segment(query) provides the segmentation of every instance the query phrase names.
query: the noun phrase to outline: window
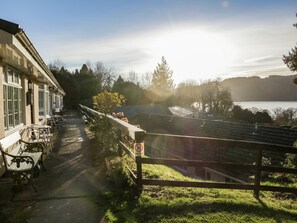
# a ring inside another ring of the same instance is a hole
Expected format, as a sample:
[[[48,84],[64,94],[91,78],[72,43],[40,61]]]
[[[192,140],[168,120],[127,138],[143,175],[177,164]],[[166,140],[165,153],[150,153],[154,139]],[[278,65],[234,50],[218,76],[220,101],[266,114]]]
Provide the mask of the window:
[[[4,119],[4,124],[5,130],[8,130],[15,127],[19,125],[23,122],[22,99],[23,95],[22,94],[22,90],[20,74],[15,70],[11,68],[6,66],[5,69],[4,73],[3,92],[3,97]]]
[[[39,114],[40,116],[44,116],[49,114],[49,90],[48,85],[39,85]]]

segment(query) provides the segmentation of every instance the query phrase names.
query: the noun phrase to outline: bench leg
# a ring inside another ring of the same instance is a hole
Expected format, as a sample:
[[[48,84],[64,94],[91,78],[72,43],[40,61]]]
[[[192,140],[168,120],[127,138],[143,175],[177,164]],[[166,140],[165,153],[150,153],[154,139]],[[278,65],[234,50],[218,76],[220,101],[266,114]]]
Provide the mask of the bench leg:
[[[34,181],[33,170],[32,170],[30,178],[30,182],[32,186],[35,191],[35,192],[39,192],[38,191],[34,183]]]
[[[38,191],[34,183],[33,170],[29,172],[32,172],[30,173],[26,172],[20,173],[12,173],[12,177],[13,177],[15,183],[22,188],[23,182],[22,184],[22,179],[26,178],[27,183],[30,183],[33,188],[35,192],[39,192]],[[29,177],[27,176],[30,175]]]
[[[39,161],[40,164],[44,172],[46,172],[46,168],[44,167],[43,160],[43,156],[47,154],[43,153]]]

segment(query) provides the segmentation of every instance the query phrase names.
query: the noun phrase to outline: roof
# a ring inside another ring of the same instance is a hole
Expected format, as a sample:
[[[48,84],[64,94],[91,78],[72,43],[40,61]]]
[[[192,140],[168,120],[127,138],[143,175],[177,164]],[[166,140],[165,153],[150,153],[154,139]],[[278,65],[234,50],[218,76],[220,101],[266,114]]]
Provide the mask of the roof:
[[[179,106],[173,106],[175,107],[170,107],[168,108],[172,114],[180,117],[188,117],[193,115],[193,112]]]
[[[0,20],[0,29],[1,29],[13,35],[14,35],[21,31],[21,30],[18,24],[14,23],[1,19]]]
[[[0,20],[0,29],[11,34],[16,37],[19,42],[20,40],[20,42],[30,54],[33,58],[38,64],[45,72],[50,79],[59,89],[62,94],[65,95],[64,91],[54,76],[41,57],[26,34],[23,29],[21,29],[19,25],[15,23],[1,19]]]
[[[161,105],[151,104],[148,104],[144,105],[130,105],[119,107],[115,109],[114,108],[114,112],[124,112],[125,117],[129,118],[127,119],[132,119],[136,116],[140,114],[153,114],[166,115],[170,115],[170,113],[167,108]]]

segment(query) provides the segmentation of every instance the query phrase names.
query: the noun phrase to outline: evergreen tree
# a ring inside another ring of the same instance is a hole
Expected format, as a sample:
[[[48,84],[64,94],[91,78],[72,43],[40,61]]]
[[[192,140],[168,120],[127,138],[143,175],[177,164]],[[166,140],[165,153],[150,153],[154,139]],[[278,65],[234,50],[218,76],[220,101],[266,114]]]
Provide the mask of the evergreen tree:
[[[79,72],[79,73],[74,75],[76,81],[79,86],[79,103],[89,107],[92,107],[92,97],[96,95],[102,91],[101,87],[101,83],[99,81],[97,77],[93,72],[91,68],[90,68],[85,64],[83,64]]]
[[[172,77],[173,71],[171,70],[164,57],[162,57],[161,62],[157,66],[152,75],[152,79],[151,83],[150,90],[154,96],[158,98],[155,100],[160,102],[160,101],[164,102],[164,100],[168,100],[169,97],[172,96],[173,90],[174,90],[174,86]]]
[[[283,55],[283,58],[282,58],[284,62],[292,72],[293,72],[297,71],[297,46],[296,46],[290,51],[292,52],[289,52],[287,56],[285,55]]]
[[[79,102],[79,96],[78,92],[79,90],[79,86],[75,80],[74,79],[72,74],[66,69],[63,66],[60,68],[56,66],[52,65],[51,67],[51,71],[61,86],[64,90],[66,94],[64,98],[64,104],[65,108],[70,109],[76,108]]]
[[[116,92],[122,95],[126,98],[126,104],[129,105],[137,105],[142,104],[149,103],[149,102],[146,96],[146,90],[142,89],[139,85],[129,81],[124,81],[124,80],[120,75],[119,77],[114,83],[112,89],[113,92]]]

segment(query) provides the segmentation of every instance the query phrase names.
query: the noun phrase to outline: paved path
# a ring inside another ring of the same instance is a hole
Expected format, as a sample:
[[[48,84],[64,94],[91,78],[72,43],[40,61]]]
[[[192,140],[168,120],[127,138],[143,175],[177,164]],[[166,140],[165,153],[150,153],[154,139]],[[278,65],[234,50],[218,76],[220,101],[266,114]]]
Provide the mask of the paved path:
[[[32,206],[27,208],[32,209],[32,214],[29,223],[41,223],[46,222],[55,223],[100,222],[104,214],[101,204],[96,203],[96,195],[100,192],[106,191],[104,184],[99,182],[104,182],[103,175],[100,171],[99,167],[95,165],[96,157],[94,153],[95,147],[89,140],[90,133],[86,130],[83,122],[79,115],[75,112],[70,112],[65,114],[66,125],[66,129],[59,132],[54,146],[55,147],[49,158],[45,162],[45,166],[48,172],[43,172],[41,176],[36,179],[38,190],[36,193],[29,185],[24,188],[24,191],[16,195],[14,201],[32,201]]]

